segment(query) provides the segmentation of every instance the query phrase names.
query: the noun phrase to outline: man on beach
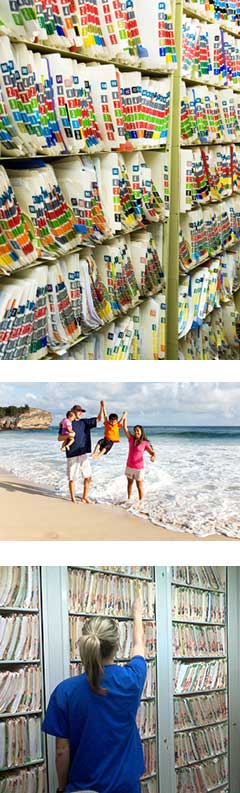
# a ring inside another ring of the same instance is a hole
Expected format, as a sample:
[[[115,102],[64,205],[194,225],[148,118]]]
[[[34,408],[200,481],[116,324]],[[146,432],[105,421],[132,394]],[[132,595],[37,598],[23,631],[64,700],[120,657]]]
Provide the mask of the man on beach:
[[[79,405],[74,405],[72,411],[75,417],[72,423],[72,429],[75,434],[74,443],[66,450],[67,462],[67,473],[69,484],[70,497],[72,502],[76,504],[75,489],[75,483],[82,474],[84,482],[83,487],[83,495],[81,501],[84,503],[89,503],[88,493],[92,477],[91,467],[88,455],[91,453],[91,429],[97,426],[97,422],[101,421],[103,417],[103,411],[102,402],[100,402],[99,416],[91,418],[82,418],[83,415],[86,411]],[[67,437],[61,434],[61,424],[58,437],[58,441],[62,442]]]

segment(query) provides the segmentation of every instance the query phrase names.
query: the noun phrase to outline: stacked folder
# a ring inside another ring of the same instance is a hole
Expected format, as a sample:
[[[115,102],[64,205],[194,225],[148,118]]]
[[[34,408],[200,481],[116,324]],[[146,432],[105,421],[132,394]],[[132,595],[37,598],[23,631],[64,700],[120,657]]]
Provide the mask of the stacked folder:
[[[215,309],[223,308],[219,316],[225,324],[223,328],[223,334],[230,343],[236,341],[236,330],[233,325],[230,335],[227,323],[227,319],[229,315],[229,308],[234,311],[233,297],[235,291],[240,287],[240,267],[239,263],[240,253],[239,245],[232,253],[228,252],[224,252],[220,257],[206,263],[204,266],[195,268],[193,272],[181,279],[179,290],[179,339],[183,338],[192,330],[201,328],[206,318],[211,324],[215,322],[215,314],[211,318],[211,312]],[[233,320],[236,326],[236,317]]]
[[[17,169],[9,165],[8,173],[0,167],[0,188],[1,204],[0,227],[0,273],[8,275],[40,258],[47,260],[54,260],[74,248],[103,241],[122,231],[127,232],[147,226],[149,222],[156,224],[165,219],[165,209],[168,205],[168,185],[167,180],[158,176],[158,165],[157,154],[149,161],[146,154],[146,158],[140,152],[123,156],[112,152],[93,159],[78,158],[65,162],[58,162],[54,167],[42,161],[34,160],[26,161],[22,168],[19,160]]]
[[[227,250],[235,245],[240,239],[240,195],[234,195],[221,202],[214,205],[203,206],[180,215],[180,235],[179,246],[180,266],[183,272],[187,272],[194,267],[212,257],[218,256],[222,250]]]
[[[229,28],[236,32],[240,25],[240,7],[239,0],[233,3],[231,0],[185,0],[185,7],[210,20],[216,19],[220,21],[228,24]]]
[[[18,718],[4,720],[0,724],[0,771],[5,768],[15,767],[27,763],[39,760],[42,756],[42,748],[41,719],[35,716],[27,718],[19,716]]]
[[[194,765],[190,768],[179,769],[177,773],[177,782],[176,793],[182,793],[183,789],[192,793],[199,793],[199,791],[208,791],[220,789],[222,793],[229,793],[229,789],[228,784],[224,789],[224,784],[228,779],[228,757],[224,755],[224,756],[202,763]]]
[[[191,586],[203,587],[213,591],[216,590],[225,590],[225,575],[223,569],[210,566],[199,566],[195,567],[189,566],[186,567],[172,566],[171,570],[172,582],[184,584]]]
[[[239,313],[234,301],[229,301],[227,304],[223,305],[207,317],[202,326],[190,331],[179,341],[179,352],[181,358],[191,360],[203,359],[207,360],[221,358],[237,359],[238,355],[239,335]]]
[[[228,726],[220,724],[203,729],[179,733],[175,738],[175,760],[176,768],[180,768],[189,764],[198,762],[206,759],[227,753],[228,749]]]
[[[227,665],[225,659],[217,659],[213,661],[203,661],[190,663],[185,661],[176,661],[174,664],[175,694],[194,693],[201,691],[206,692],[217,689],[222,689],[226,687],[227,679]]]
[[[207,694],[199,697],[195,696],[184,698],[175,698],[174,705],[174,722],[176,731],[187,730],[192,727],[208,725],[214,722],[222,722],[227,721],[228,715],[228,709],[227,692],[220,692],[222,691],[211,694]]]
[[[164,293],[160,293],[152,298],[148,299],[132,311],[123,319],[114,322],[96,334],[92,334],[89,340],[73,347],[63,357],[78,360],[93,360],[97,359],[112,360],[126,359],[135,360],[155,360],[164,359],[166,352],[166,297]]]
[[[109,615],[120,616],[132,616],[132,605],[135,599],[136,587],[136,581],[132,578],[96,573],[90,570],[78,569],[71,569],[69,572],[69,610],[75,612],[84,612],[94,614],[99,612],[104,613],[107,611]],[[140,594],[143,606],[143,616],[151,618],[154,612],[154,598],[155,594],[154,583],[151,581],[144,581],[137,580],[137,586]]]
[[[35,0],[28,0],[27,7],[19,0],[15,0],[13,9],[11,0],[0,0],[0,25],[3,32],[12,33],[18,38],[38,41],[56,48],[78,50],[86,57],[100,57],[106,59],[116,59],[124,63],[140,63],[146,67],[168,70],[174,69],[176,65],[176,58],[172,16],[170,0],[163,0],[160,7],[157,0],[152,1],[146,21],[144,0],[135,0],[126,5],[117,0],[94,0],[87,2],[76,0],[66,4],[63,0],[40,4]]]
[[[23,711],[35,711],[41,709],[41,672],[39,667],[34,666],[25,666],[17,670],[11,671],[11,670],[0,672],[0,714],[8,712],[12,714]]]
[[[223,592],[213,592],[205,590],[199,590],[189,587],[173,586],[172,587],[172,616],[173,620],[178,620],[182,622],[187,621],[217,623],[223,623],[225,614],[225,596]]]
[[[240,96],[230,88],[224,90],[224,92],[208,86],[199,85],[187,86],[183,80],[181,86],[181,142],[185,145],[190,145],[198,142],[202,144],[214,143],[239,142],[240,138]]]
[[[156,773],[157,767],[157,749],[156,740],[150,739],[143,743],[144,758],[145,768],[145,775],[152,775]],[[144,780],[144,775],[143,778]]]
[[[86,248],[80,253],[73,253],[52,264],[44,265],[21,273],[15,278],[1,280],[0,311],[0,359],[42,358],[49,352],[62,354],[82,336],[108,324],[102,338],[99,333],[96,343],[110,355],[109,336],[112,332],[110,323],[117,317],[133,309],[141,298],[152,294],[157,295],[141,306],[144,326],[153,333],[149,338],[143,338],[142,346],[149,347],[153,343],[160,358],[165,353],[165,323],[155,328],[155,316],[160,325],[160,315],[165,310],[164,277],[162,266],[162,234],[160,229],[155,230],[150,227],[131,237],[121,237],[98,249]],[[133,356],[138,357],[138,338],[139,314],[136,306],[133,317],[128,315],[120,323],[121,327],[130,328],[128,338],[128,350],[132,349]],[[118,354],[117,340],[113,336],[112,354]],[[123,341],[122,330],[118,345]],[[95,340],[91,338],[90,344],[95,346]],[[120,355],[127,357],[123,349]]]
[[[33,566],[1,566],[0,589],[0,605],[4,607],[8,606],[18,608],[38,608],[38,580],[37,567]]]
[[[0,778],[0,793],[47,793],[47,786],[46,769],[43,764],[31,769],[19,769],[16,773],[8,774],[8,776]]]
[[[136,722],[142,739],[150,737],[155,735],[156,731],[156,703],[153,701],[142,701],[138,710]]]
[[[24,43],[13,44],[7,36],[1,36],[0,73],[0,141],[2,154],[15,156],[41,154],[53,155],[87,153],[117,149],[132,149],[163,145],[167,144],[170,106],[170,78],[166,76],[159,79],[144,75],[140,71],[122,72],[113,64],[85,64],[71,58],[62,57],[60,53],[46,53],[43,57],[40,53],[29,50]]]
[[[224,627],[217,626],[205,626],[178,622],[173,624],[173,652],[174,656],[198,657],[225,656],[225,632]]]
[[[20,615],[15,613],[11,616],[7,617],[0,616],[0,660],[8,661],[37,660],[39,657],[39,620],[37,615]]]
[[[230,86],[239,85],[240,77],[240,45],[238,39],[224,30],[221,30],[218,23],[209,25],[205,22],[184,15],[182,27],[182,77],[184,78],[200,80],[218,86]]]

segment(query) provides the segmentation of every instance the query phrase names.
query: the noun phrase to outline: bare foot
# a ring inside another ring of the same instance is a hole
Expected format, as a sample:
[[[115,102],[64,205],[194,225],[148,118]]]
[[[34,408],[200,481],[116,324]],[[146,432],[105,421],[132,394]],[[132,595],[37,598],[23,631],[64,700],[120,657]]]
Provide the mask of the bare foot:
[[[71,498],[71,502],[73,503],[77,503],[77,499],[75,498]]]
[[[86,498],[81,498],[81,502],[84,503],[88,504],[90,503],[90,499]]]
[[[98,455],[96,453],[92,453],[90,456],[94,459],[97,459]]]

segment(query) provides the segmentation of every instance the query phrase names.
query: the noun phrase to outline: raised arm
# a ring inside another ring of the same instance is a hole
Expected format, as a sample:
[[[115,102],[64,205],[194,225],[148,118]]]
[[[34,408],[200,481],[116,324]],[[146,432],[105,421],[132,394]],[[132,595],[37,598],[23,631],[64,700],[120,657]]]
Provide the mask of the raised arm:
[[[133,607],[133,642],[132,657],[139,655],[144,657],[145,653],[144,640],[144,632],[142,616],[142,603],[139,597],[137,597],[134,602]]]
[[[119,421],[119,424],[123,425],[123,422],[126,416],[127,419],[127,411],[123,411],[122,415]]]
[[[132,436],[131,435],[128,429],[127,422],[127,413],[126,410],[123,419],[123,428],[124,432],[128,439]]]
[[[65,738],[57,737],[56,740],[56,767],[58,782],[58,793],[64,793],[68,780],[70,761],[70,745],[69,740]]]
[[[105,408],[105,404],[104,400],[101,400],[100,403],[100,407],[99,412],[97,418],[97,420],[98,422],[103,421],[107,418],[107,416]]]

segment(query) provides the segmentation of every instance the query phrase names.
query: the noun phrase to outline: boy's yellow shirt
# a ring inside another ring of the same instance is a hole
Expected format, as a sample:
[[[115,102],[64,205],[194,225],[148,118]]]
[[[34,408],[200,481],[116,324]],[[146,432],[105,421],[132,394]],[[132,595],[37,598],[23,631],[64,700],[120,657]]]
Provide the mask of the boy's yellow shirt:
[[[109,419],[105,419],[104,423],[105,431],[104,435],[106,439],[111,441],[114,442],[120,442],[119,429],[122,425],[122,422],[120,421],[113,425],[107,420]]]

